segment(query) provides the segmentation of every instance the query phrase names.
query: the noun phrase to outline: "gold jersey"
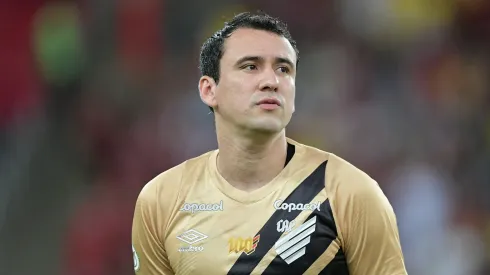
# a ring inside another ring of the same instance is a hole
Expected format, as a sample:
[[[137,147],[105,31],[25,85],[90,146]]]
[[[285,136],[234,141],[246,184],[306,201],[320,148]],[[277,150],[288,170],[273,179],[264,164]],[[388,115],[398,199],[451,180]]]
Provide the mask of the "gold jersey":
[[[306,274],[397,275],[406,274],[396,221],[392,207],[376,182],[362,171],[335,155],[288,139],[288,162],[280,174],[268,184],[250,193],[234,188],[219,173],[216,166],[218,150],[212,151],[185,162],[159,175],[143,188],[136,203],[132,234],[134,266],[137,275],[242,274]]]

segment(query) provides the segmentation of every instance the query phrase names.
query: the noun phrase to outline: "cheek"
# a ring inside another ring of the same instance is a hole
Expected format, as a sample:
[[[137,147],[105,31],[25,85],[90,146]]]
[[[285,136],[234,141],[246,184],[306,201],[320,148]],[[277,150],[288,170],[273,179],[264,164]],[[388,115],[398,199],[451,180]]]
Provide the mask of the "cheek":
[[[290,92],[290,97],[293,102],[295,98],[295,87],[293,86]]]
[[[242,106],[246,106],[249,102],[251,98],[253,95],[255,89],[254,88],[253,81],[251,80],[246,80],[242,78],[238,79],[235,79],[237,80],[230,82],[228,88],[227,92],[227,96],[229,96],[229,99],[234,101],[235,105]]]
[[[286,92],[285,97],[289,105],[294,106],[295,96],[295,88],[294,84],[290,84],[286,89]]]
[[[247,95],[242,86],[237,82],[229,79],[225,82],[219,84],[221,84],[217,99],[219,104],[223,106],[223,108],[230,109],[241,109],[244,105],[247,99],[246,97]]]

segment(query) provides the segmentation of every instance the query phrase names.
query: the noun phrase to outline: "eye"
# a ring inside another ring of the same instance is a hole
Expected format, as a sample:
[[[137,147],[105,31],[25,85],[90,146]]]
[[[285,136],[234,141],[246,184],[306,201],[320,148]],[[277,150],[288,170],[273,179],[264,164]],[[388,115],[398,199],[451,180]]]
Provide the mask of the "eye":
[[[257,68],[257,66],[253,64],[246,64],[248,65],[244,65],[242,68],[242,69],[249,70],[256,70]]]
[[[285,66],[282,66],[277,69],[282,73],[289,73],[290,71],[290,69],[289,68]]]

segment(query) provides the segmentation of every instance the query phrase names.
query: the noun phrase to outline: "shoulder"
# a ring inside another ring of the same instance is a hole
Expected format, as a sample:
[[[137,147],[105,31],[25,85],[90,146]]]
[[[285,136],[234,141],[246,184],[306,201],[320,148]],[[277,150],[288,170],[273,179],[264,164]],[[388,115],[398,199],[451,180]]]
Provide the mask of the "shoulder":
[[[184,177],[187,175],[195,173],[195,171],[201,171],[205,167],[210,156],[215,151],[211,151],[196,157],[185,161],[161,173],[147,183],[142,189],[138,197],[138,202],[152,205],[163,204],[168,206],[177,200],[185,184]]]
[[[365,172],[346,160],[332,153],[288,139],[288,142],[294,145],[308,158],[319,158],[327,161],[325,172],[325,183],[327,191],[332,195],[340,192],[340,195],[349,195],[365,197],[374,195],[375,196],[379,195],[380,189],[377,182]]]
[[[333,154],[330,154],[329,163],[327,167],[326,188],[330,194],[332,199],[338,203],[367,209],[373,207],[386,207],[390,205],[385,195],[381,189],[377,181],[371,177],[366,173],[349,162]]]
[[[329,178],[337,183],[341,183],[345,185],[371,184],[376,181],[365,172],[354,165],[348,161],[330,152],[328,167],[327,165],[327,173],[329,174]]]

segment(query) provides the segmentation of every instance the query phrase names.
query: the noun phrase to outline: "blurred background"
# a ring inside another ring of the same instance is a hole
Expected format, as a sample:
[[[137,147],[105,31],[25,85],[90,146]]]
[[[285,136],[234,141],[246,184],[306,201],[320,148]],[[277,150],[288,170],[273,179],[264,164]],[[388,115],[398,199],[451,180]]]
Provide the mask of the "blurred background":
[[[198,58],[201,43],[232,16],[242,11],[262,9],[286,21],[299,46],[301,58],[297,80],[297,111],[288,129],[288,137],[337,154],[367,172],[380,183],[396,211],[408,272],[412,275],[490,275],[490,132],[490,0],[267,0],[166,1],[162,0],[79,0],[75,1],[25,0],[2,0],[0,4],[0,274],[124,275],[133,273],[130,239],[134,202],[143,185],[159,173],[187,159],[216,148],[213,117],[198,97]]]

